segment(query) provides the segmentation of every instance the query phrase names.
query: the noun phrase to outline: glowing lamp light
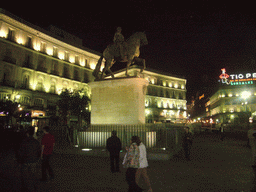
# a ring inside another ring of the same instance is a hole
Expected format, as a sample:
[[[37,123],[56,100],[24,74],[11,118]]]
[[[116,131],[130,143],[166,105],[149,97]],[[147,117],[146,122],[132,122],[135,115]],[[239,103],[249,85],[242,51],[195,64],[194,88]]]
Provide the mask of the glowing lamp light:
[[[177,88],[178,88],[178,84],[175,84],[174,87]]]
[[[85,62],[84,61],[80,61],[80,65],[84,67],[85,66]]]
[[[20,44],[24,44],[24,42],[22,38],[17,38],[17,43]]]
[[[1,30],[0,33],[0,37],[5,38],[7,37],[7,32],[3,30]]]
[[[32,89],[35,90],[36,90],[36,83],[32,84],[31,85]]]
[[[251,95],[251,93],[247,91],[245,91],[241,93],[241,97],[244,99],[246,99],[250,97]]]
[[[34,44],[34,50],[39,51],[40,51],[40,44]]]
[[[69,60],[71,63],[75,63],[75,58],[72,56],[71,55]]]
[[[51,48],[47,48],[46,51],[47,54],[52,56],[53,54],[53,49]]]
[[[58,57],[59,59],[64,60],[64,53],[63,52],[59,52]]]
[[[87,148],[83,148],[82,151],[91,151],[92,149]]]
[[[96,64],[95,63],[91,63],[90,66],[90,68],[94,70],[96,68]]]

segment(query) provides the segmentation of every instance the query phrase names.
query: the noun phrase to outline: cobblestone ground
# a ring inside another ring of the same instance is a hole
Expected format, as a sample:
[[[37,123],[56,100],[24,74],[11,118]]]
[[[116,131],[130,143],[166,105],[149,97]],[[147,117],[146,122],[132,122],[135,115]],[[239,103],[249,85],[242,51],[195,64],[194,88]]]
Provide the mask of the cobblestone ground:
[[[247,142],[230,138],[226,138],[224,141],[220,141],[219,136],[215,134],[206,133],[195,136],[192,149],[191,161],[186,161],[182,153],[168,161],[149,161],[148,175],[151,181],[152,189],[157,192],[186,191],[255,191],[254,187],[254,172],[251,166],[251,156],[250,149],[246,146]],[[85,191],[120,192],[127,191],[128,187],[125,181],[125,169],[121,169],[121,173],[111,174],[109,166],[109,159],[105,157],[96,157],[83,155],[59,154],[53,154],[52,163],[55,174],[55,179],[47,182],[41,183],[39,187],[40,191]],[[1,153],[0,170],[0,185],[1,191],[20,191],[20,176],[19,167],[15,160],[13,150],[7,150]],[[142,179],[140,184],[144,189],[146,187]],[[40,178],[40,170],[37,177]]]

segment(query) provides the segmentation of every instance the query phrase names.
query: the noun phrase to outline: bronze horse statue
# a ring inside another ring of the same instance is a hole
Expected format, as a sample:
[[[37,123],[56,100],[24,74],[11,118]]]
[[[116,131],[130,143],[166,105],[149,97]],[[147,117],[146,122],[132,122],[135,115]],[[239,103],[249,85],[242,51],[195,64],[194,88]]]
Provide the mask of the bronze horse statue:
[[[140,52],[140,47],[144,45],[147,45],[148,43],[146,36],[144,32],[136,32],[130,38],[129,37],[125,43],[127,55],[127,60],[121,60],[121,56],[119,48],[116,44],[113,43],[107,46],[107,47],[103,52],[103,54],[98,61],[95,69],[93,72],[93,74],[96,79],[97,80],[104,79],[104,75],[106,71],[109,71],[112,77],[113,78],[114,78],[114,74],[113,73],[110,69],[115,62],[118,61],[123,62],[127,62],[126,72],[125,75],[128,76],[128,70],[131,64],[137,62],[143,63],[143,67],[141,69],[141,73],[146,68],[145,59],[139,58]],[[99,76],[100,69],[102,64],[103,58],[107,61],[105,61],[105,66],[101,74],[101,76]]]

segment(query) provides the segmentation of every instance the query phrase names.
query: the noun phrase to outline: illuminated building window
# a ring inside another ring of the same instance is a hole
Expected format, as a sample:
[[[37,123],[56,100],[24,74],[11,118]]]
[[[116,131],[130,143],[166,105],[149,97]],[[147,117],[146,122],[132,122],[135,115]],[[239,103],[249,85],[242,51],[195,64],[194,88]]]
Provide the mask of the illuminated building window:
[[[69,52],[65,51],[64,55],[64,59],[65,61],[69,61]]]
[[[77,54],[75,57],[75,64],[79,64],[79,56]]]
[[[50,93],[56,94],[56,83],[55,82],[51,82],[50,91]]]
[[[85,61],[85,67],[89,68],[89,64],[88,59],[85,59],[84,63]]]
[[[40,78],[38,81],[36,90],[38,91],[42,91],[43,92],[44,91],[43,80]]]
[[[24,75],[23,80],[22,88],[27,89],[29,89],[29,75]]]
[[[32,48],[32,37],[28,36],[27,38],[26,47],[31,48]]]
[[[7,39],[11,41],[15,41],[15,31],[14,30],[9,28],[8,31]]]
[[[53,47],[53,55],[54,57],[58,57],[58,51],[57,47]]]
[[[41,42],[40,49],[40,50],[42,53],[46,53],[46,43],[45,42]]]

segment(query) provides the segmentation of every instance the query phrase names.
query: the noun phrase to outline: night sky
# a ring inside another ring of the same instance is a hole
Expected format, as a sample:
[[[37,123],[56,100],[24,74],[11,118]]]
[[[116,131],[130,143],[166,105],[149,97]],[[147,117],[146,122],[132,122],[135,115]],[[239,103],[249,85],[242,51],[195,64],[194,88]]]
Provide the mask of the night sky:
[[[203,87],[209,85],[210,89],[217,80],[221,72],[220,68],[226,68],[229,73],[237,72],[241,70],[247,72],[256,72],[255,59],[256,47],[255,6],[246,2],[236,1],[182,1],[178,2],[168,1],[150,1],[129,0],[125,1],[114,1],[116,4],[110,4],[106,1],[89,1],[78,3],[67,2],[60,3],[58,7],[53,7],[49,3],[42,1],[31,8],[31,4],[24,7],[17,4],[5,7],[1,7],[31,23],[46,29],[50,25],[54,25],[62,29],[83,39],[84,46],[97,51],[103,52],[107,45],[113,41],[113,37],[117,27],[121,26],[124,37],[127,38],[137,31],[145,31],[149,44],[141,48],[141,57],[146,59],[147,66],[154,69],[176,75],[182,76],[187,79],[187,99],[189,104],[192,95],[194,95]],[[113,66],[113,69],[125,68],[125,64],[116,63],[123,66]]]

